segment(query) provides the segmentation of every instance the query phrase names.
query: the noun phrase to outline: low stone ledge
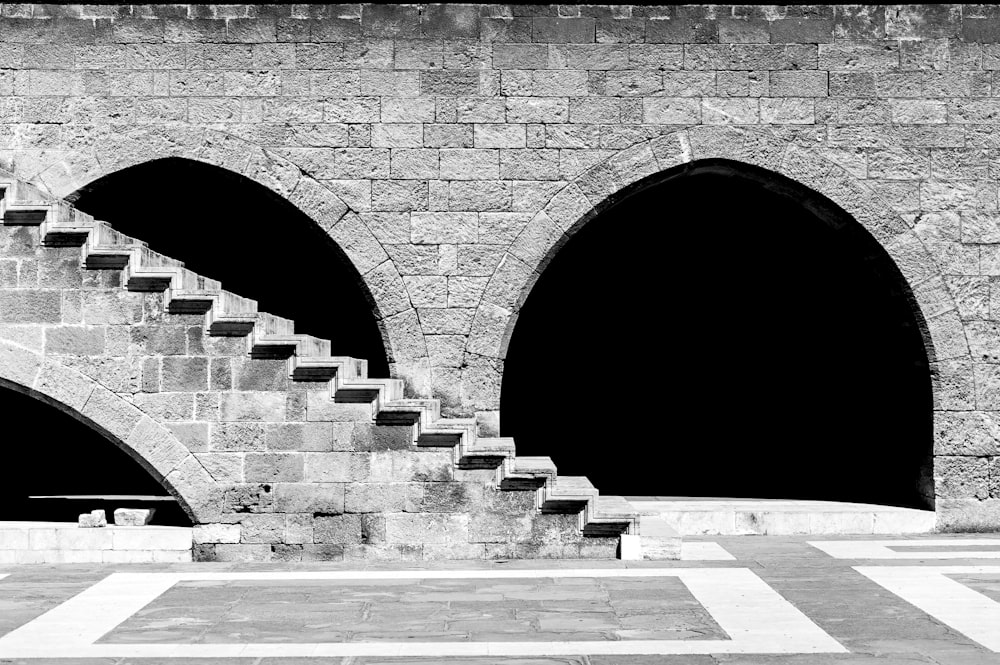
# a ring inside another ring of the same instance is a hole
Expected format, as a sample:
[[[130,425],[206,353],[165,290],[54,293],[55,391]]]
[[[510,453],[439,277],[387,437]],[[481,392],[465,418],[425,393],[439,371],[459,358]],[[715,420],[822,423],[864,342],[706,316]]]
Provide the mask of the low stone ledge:
[[[152,526],[109,526],[98,529],[80,529],[75,522],[0,522],[0,564],[55,563],[142,563],[191,561],[192,529],[184,527]]]

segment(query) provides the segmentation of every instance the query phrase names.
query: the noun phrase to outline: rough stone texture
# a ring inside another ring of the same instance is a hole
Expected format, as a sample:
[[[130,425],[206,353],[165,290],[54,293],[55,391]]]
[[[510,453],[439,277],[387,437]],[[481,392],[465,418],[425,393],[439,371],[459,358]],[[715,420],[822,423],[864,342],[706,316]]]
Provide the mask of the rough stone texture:
[[[935,382],[936,473],[942,511],[962,500],[986,507],[996,494],[996,412],[1000,410],[1000,212],[995,157],[1000,146],[995,19],[977,6],[831,7],[637,6],[353,5],[342,12],[314,11],[304,4],[274,12],[257,6],[158,6],[18,5],[0,15],[0,165],[60,198],[118,169],[169,155],[197,159],[244,174],[297,205],[340,245],[358,270],[375,303],[392,368],[412,396],[439,396],[447,416],[476,416],[484,432],[496,429],[504,355],[518,309],[564,238],[635,181],[699,159],[722,158],[762,167],[787,176],[838,204],[879,241],[908,281],[924,319]],[[182,330],[202,321],[177,314],[150,321],[142,297],[98,286],[78,271],[75,250],[39,247],[33,228],[8,227],[0,239],[0,377],[64,402],[113,437],[147,445],[163,475],[176,479],[200,510],[238,515],[274,511],[278,503],[345,508],[345,485],[367,479],[373,448],[358,448],[352,433],[309,429],[315,425],[363,425],[359,415],[300,385],[289,386],[211,343],[202,355],[186,355]],[[245,525],[246,549],[227,539],[204,541],[206,556],[278,556],[276,533],[309,541],[299,516],[284,524]],[[313,543],[280,553],[284,557],[391,556],[382,542]],[[389,501],[377,491],[351,490],[351,506]],[[55,364],[71,368],[87,391],[65,389]],[[377,542],[404,534],[393,521],[371,530]],[[114,373],[80,359],[110,359],[129,369]],[[289,409],[295,392],[311,406],[302,420]],[[420,491],[407,489],[402,508],[423,506]],[[144,416],[165,427],[164,434],[139,424]]]
[[[88,422],[137,459],[175,495],[196,526],[194,557],[207,560],[335,560],[347,558],[384,560],[529,556],[556,538],[551,556],[614,556],[608,538],[585,538],[572,514],[572,529],[552,530],[559,517],[537,512],[534,490],[500,491],[493,470],[461,470],[449,449],[417,447],[413,424],[374,423],[372,404],[334,402],[327,381],[289,379],[286,361],[249,357],[246,340],[205,335],[196,347],[185,346],[186,331],[203,329],[207,315],[168,313],[162,292],[128,291],[120,269],[85,268],[77,247],[74,265],[37,276],[31,290],[36,301],[60,304],[44,323],[29,309],[19,310],[0,332],[0,377],[12,388],[37,393]],[[40,226],[11,224],[0,225],[0,245],[9,248],[4,260],[40,263],[71,250],[44,245]],[[115,510],[115,524],[140,526],[149,522],[150,510]],[[448,281],[431,278],[419,286],[429,303],[448,296]],[[471,519],[520,525],[497,534],[470,531]],[[91,303],[92,322],[79,328],[77,303]],[[81,517],[81,526],[104,526],[103,510]],[[109,365],[127,368],[128,381],[106,370]],[[18,285],[0,286],[0,294],[19,294]],[[458,287],[460,294],[475,287],[469,284]],[[501,495],[523,495],[522,499],[497,498]]]
[[[89,513],[80,514],[78,520],[78,526],[81,528],[100,528],[107,527],[108,524],[104,510],[98,509],[99,510],[94,510]]]
[[[155,509],[131,509],[119,508],[114,510],[114,522],[116,526],[144,526],[149,524],[155,512]]]

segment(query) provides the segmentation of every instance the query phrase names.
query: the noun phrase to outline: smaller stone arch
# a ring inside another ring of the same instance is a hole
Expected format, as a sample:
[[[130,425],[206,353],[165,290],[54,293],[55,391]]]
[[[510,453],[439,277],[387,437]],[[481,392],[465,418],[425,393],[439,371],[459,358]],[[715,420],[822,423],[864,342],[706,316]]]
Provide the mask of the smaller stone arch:
[[[44,155],[15,153],[12,169],[16,176],[37,186],[57,197],[72,200],[72,194],[100,178],[129,167],[163,158],[178,157],[207,163],[244,176],[287,200],[316,223],[344,252],[361,277],[360,286],[375,315],[392,375],[406,380],[409,392],[415,395],[429,395],[428,351],[422,329],[403,280],[382,243],[360,214],[298,164],[289,159],[232,134],[208,128],[150,126],[133,128],[122,132],[101,131],[84,148],[48,152]]]
[[[203,466],[175,436],[172,432],[119,395],[107,389],[89,377],[25,347],[0,339],[0,385],[41,400],[65,412],[99,432],[124,451],[159,481],[176,500],[193,524],[210,522],[220,514],[221,496],[215,482]]]
[[[466,352],[501,368],[520,309],[547,263],[577,230],[615,202],[701,161],[726,160],[773,172],[821,195],[853,217],[885,250],[913,294],[912,308],[924,339],[927,356],[933,368],[935,401],[939,400],[940,386],[951,381],[965,382],[971,372],[969,347],[954,299],[935,260],[916,233],[891,207],[844,169],[823,156],[819,149],[782,140],[767,131],[733,126],[700,126],[663,135],[634,145],[592,167],[558,191],[511,242],[490,279],[476,312]],[[498,403],[478,405],[483,409],[498,409]]]

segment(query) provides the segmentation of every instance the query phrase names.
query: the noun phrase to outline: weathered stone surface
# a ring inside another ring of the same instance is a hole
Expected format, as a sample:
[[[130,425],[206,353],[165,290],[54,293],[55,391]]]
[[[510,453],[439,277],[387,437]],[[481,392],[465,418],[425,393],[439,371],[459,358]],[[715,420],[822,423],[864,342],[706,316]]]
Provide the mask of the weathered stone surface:
[[[216,6],[142,9],[11,5],[0,34],[3,162],[21,176],[63,197],[122,167],[166,157],[197,159],[242,174],[292,202],[344,251],[370,296],[394,375],[404,381],[406,396],[439,396],[445,414],[478,415],[480,431],[497,434],[505,349],[524,297],[571,234],[633,184],[699,160],[728,160],[783,174],[839,205],[885,249],[914,295],[932,358],[939,491],[963,514],[994,497],[1000,387],[1000,263],[995,152],[1000,147],[992,75],[1000,66],[995,15],[979,6],[822,7],[472,6],[297,8],[278,11]],[[529,532],[533,542],[437,542],[393,513],[493,515],[496,497],[463,498],[450,459],[415,448],[407,428],[373,426],[371,405],[334,401],[327,392],[289,378],[287,361],[248,358],[244,339],[205,335],[201,316],[164,313],[161,296],[121,289],[122,271],[80,269],[79,249],[42,245],[38,226],[2,226],[0,238],[0,378],[69,407],[159,470],[195,514],[232,520],[245,513],[282,515],[204,531],[204,551],[219,559],[405,558],[498,553],[549,556],[607,551],[607,542],[581,546],[551,520]],[[369,521],[348,525],[353,540],[318,542],[311,514],[378,507]],[[448,521],[443,530],[465,539],[464,530]],[[532,509],[515,501],[512,516]]]
[[[934,471],[937,496],[944,498],[964,498],[987,499],[989,495],[989,465],[986,458],[966,456],[946,456],[940,455],[936,457]]]
[[[81,410],[90,397],[95,385],[93,381],[79,373],[54,362],[48,361],[42,366],[32,387],[42,394],[61,403],[74,410]]]
[[[419,514],[389,514],[386,519],[386,537],[388,543],[414,543],[437,544],[460,543],[469,542],[469,519],[467,515],[436,514]]]
[[[149,524],[152,518],[155,513],[155,509],[135,509],[119,508],[114,510],[114,522],[116,526],[143,526]]]
[[[177,468],[186,458],[190,457],[189,451],[177,442],[170,430],[148,417],[143,417],[135,427],[125,443],[139,458],[145,460],[160,476],[165,477]]]
[[[80,514],[78,520],[78,526],[81,528],[102,528],[108,525],[104,510],[94,510],[89,513]]]

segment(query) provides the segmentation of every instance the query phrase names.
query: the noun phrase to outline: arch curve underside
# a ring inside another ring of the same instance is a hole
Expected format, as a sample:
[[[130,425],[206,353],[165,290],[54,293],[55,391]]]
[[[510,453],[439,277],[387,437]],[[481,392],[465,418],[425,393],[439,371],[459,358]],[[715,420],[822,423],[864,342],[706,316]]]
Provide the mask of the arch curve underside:
[[[567,474],[586,475],[606,492],[634,495],[817,499],[925,508],[933,506],[931,340],[908,286],[882,247],[840,208],[781,176],[728,160],[701,160],[654,175],[621,192],[544,260],[545,268],[520,309],[505,362],[502,403],[504,433],[517,439],[521,455],[550,455]],[[608,409],[631,389],[649,395],[656,407],[637,404],[635,412],[612,417],[591,417],[596,403]],[[534,386],[541,365],[567,386],[593,386],[587,390],[556,392],[539,401]],[[614,388],[594,383],[594,366],[579,359],[608,355],[600,373]],[[633,456],[607,453],[612,441],[635,449]],[[651,465],[636,464],[635,455],[650,459]]]

